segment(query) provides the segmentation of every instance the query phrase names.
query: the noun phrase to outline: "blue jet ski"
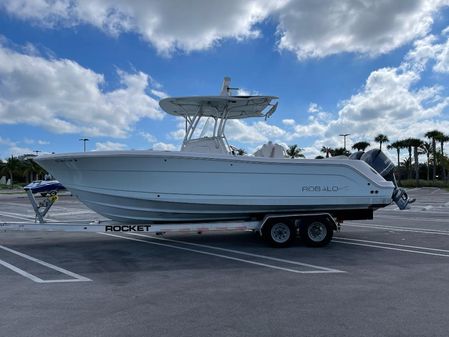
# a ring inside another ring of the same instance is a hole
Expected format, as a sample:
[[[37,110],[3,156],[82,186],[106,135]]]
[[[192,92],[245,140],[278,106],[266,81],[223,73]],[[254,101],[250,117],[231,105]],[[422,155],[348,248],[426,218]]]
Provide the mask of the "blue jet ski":
[[[59,181],[55,180],[38,180],[32,182],[24,187],[24,190],[32,190],[30,191],[34,194],[39,193],[44,196],[57,192],[61,190],[65,190],[65,188]]]

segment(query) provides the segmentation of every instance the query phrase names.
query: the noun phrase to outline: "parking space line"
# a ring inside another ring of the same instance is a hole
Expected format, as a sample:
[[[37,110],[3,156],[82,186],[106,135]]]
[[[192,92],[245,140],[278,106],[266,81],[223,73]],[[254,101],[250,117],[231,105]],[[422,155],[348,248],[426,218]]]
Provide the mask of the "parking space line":
[[[0,265],[2,265],[7,268],[25,277],[30,279],[35,282],[40,283],[42,283],[43,280],[21,269],[5,261],[0,259]]]
[[[129,240],[143,243],[148,244],[172,248],[180,250],[192,252],[200,254],[212,256],[250,264],[269,268],[279,270],[295,273],[301,274],[324,273],[345,273],[342,271],[328,271],[324,270],[308,271],[303,271],[282,267],[270,264],[263,263],[234,257],[221,254],[215,253],[189,248],[163,243],[145,240],[130,237],[107,233],[98,232],[98,234]]]
[[[432,222],[447,223],[449,226],[449,219],[447,218],[411,218],[413,219],[408,218],[404,218],[400,216],[377,215],[376,215],[376,218],[381,218],[393,220],[405,220],[410,221],[410,220],[414,221],[427,222]]]
[[[339,236],[338,239],[359,242],[371,243],[375,244],[388,245],[407,248],[412,248],[424,250],[442,252],[449,253],[449,250],[443,249],[425,247],[410,245],[392,243],[377,241],[373,241],[360,239],[356,239],[344,237]]]
[[[59,213],[53,212],[52,215],[54,216],[58,216],[75,215],[89,214],[93,214],[97,215],[98,214],[93,211],[87,210],[83,211],[85,210],[81,211],[68,211]]]
[[[355,242],[351,240],[343,239],[334,239],[333,242],[338,243],[351,245],[362,246],[381,249],[398,251],[417,254],[428,255],[442,257],[449,257],[449,254],[433,253],[433,252],[417,250],[401,248],[398,248],[402,246],[398,244],[391,244],[385,243],[377,244],[373,241],[374,245],[368,242],[372,242],[366,240],[367,243]],[[425,247],[419,247],[420,249],[427,250],[432,250]]]
[[[0,264],[13,271],[38,283],[54,283],[75,282],[79,282],[92,281],[88,278],[67,270],[44,261],[38,259],[23,253],[17,251],[7,247],[0,245],[0,249],[4,250],[44,266],[50,269],[52,269],[68,276],[72,277],[72,279],[62,279],[48,280],[44,280],[21,269],[5,261],[1,260]]]
[[[1,212],[0,211],[0,216],[3,216],[13,218],[24,220],[33,220],[34,222],[34,217],[27,217],[23,216],[23,214],[8,212],[3,212],[5,211]]]
[[[445,236],[449,235],[449,231],[419,228],[407,227],[392,226],[384,225],[372,224],[368,225],[362,224],[345,224],[345,226],[354,227],[366,228],[384,230],[401,231],[406,232],[410,232],[424,234],[447,235]]]
[[[413,214],[411,213],[424,214],[439,214],[446,215],[449,213],[447,212],[441,212],[433,210],[432,211],[426,210],[418,210],[414,209],[408,210],[400,210],[397,208],[393,209],[383,209],[379,212],[384,213],[391,213],[391,212],[399,214],[399,212],[404,213]]]
[[[412,191],[420,190],[421,188],[418,187],[416,188],[407,189],[406,192],[408,193]]]
[[[269,260],[295,265],[312,268],[328,272],[343,272],[336,269],[318,266],[289,260],[278,258],[262,255],[241,251],[208,245],[202,244],[193,243],[185,241],[157,237],[135,233],[129,233],[133,235],[145,237],[157,240],[165,241],[184,244],[197,247],[201,247],[232,253],[254,257]]]

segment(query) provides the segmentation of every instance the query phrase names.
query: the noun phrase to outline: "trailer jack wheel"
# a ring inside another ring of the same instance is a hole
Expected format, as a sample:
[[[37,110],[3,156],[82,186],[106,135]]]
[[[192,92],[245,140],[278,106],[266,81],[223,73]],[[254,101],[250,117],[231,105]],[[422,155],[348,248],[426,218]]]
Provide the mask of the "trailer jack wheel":
[[[311,219],[311,220],[303,224],[300,229],[300,234],[301,238],[306,245],[312,247],[321,247],[327,245],[331,240],[333,236],[333,229],[331,225],[327,223],[327,221],[320,219]]]
[[[263,233],[264,238],[274,247],[285,247],[289,245],[293,241],[295,237],[295,229],[293,223],[289,220],[274,220],[273,220],[265,224],[264,228]]]

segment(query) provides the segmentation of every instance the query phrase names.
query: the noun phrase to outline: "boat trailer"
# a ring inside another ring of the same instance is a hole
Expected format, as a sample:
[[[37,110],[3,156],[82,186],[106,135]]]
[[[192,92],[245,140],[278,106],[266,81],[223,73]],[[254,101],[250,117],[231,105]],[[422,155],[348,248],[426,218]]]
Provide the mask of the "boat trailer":
[[[53,191],[38,201],[29,188],[26,192],[35,214],[35,222],[6,222],[0,223],[0,231],[48,231],[71,232],[95,232],[105,233],[119,232],[123,233],[138,232],[144,232],[159,235],[167,233],[198,233],[222,231],[251,231],[256,232],[270,244],[274,247],[285,247],[291,244],[295,239],[299,235],[306,245],[314,247],[324,246],[330,242],[335,230],[340,230],[340,225],[330,213],[305,213],[283,214],[267,214],[261,219],[255,220],[217,221],[189,223],[153,224],[125,224],[110,220],[99,220],[80,222],[59,222],[46,219],[51,207],[58,201],[58,191]]]

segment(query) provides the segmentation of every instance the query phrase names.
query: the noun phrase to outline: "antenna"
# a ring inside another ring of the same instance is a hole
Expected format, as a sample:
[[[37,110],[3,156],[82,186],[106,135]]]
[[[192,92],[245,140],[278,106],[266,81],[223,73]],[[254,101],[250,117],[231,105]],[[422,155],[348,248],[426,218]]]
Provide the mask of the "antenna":
[[[231,78],[226,76],[223,81],[222,87],[220,95],[223,96],[229,96],[230,92],[230,87]]]
[[[223,96],[231,96],[232,94],[231,90],[237,90],[240,88],[231,88],[230,86],[231,78],[226,76],[223,81],[222,87],[220,95]]]

